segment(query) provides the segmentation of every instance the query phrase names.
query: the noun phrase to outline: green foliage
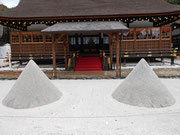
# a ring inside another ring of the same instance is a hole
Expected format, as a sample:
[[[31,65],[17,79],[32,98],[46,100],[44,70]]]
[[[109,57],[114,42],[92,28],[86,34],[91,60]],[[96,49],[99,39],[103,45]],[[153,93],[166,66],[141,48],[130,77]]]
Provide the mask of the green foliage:
[[[0,11],[5,11],[9,9],[5,6],[3,5],[2,5],[0,5]]]
[[[11,29],[7,27],[3,27],[3,36],[0,40],[0,46],[6,44],[4,43],[9,43],[9,35],[10,31],[13,31]]]
[[[170,3],[173,4],[179,4],[180,6],[180,0],[166,0]]]
[[[4,44],[4,43],[8,43],[9,41],[9,32],[11,29],[7,27],[3,27],[3,36],[0,40],[0,46]],[[3,11],[5,11],[9,9],[5,6],[4,5],[0,5],[0,12]]]

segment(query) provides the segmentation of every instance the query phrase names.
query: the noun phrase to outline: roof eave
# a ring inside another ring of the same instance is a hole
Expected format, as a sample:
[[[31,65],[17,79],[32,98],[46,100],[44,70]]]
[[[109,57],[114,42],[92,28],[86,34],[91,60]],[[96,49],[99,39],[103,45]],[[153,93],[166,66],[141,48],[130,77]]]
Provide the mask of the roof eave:
[[[125,14],[109,15],[96,15],[80,16],[49,16],[39,17],[41,16],[37,17],[9,17],[4,15],[0,15],[0,19],[3,20],[39,20],[37,19],[42,20],[47,20],[51,19],[49,20],[53,19],[51,20],[58,19],[84,19],[93,18],[91,19],[96,18],[113,18],[128,17],[145,17],[158,16],[175,15],[180,14],[180,10],[178,11],[169,12],[157,13],[152,13],[136,14]]]

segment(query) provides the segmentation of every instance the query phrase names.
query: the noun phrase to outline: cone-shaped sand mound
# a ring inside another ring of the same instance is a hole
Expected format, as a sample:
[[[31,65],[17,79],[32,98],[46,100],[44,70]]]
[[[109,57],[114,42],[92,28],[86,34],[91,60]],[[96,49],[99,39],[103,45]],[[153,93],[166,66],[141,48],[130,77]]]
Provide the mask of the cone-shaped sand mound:
[[[143,58],[137,65],[134,69],[122,83],[115,91],[112,96],[113,96],[113,98],[123,103],[132,105],[136,106],[145,107],[149,107],[158,108],[170,106],[174,104],[176,102],[175,101],[174,97],[170,94],[168,90],[161,82],[158,77],[151,68],[148,64]]]
[[[23,109],[36,107],[44,105],[57,101],[62,95],[60,91],[51,83],[49,79],[41,70],[32,59],[25,68],[12,88],[8,94],[3,101],[3,104],[9,107],[17,109]]]

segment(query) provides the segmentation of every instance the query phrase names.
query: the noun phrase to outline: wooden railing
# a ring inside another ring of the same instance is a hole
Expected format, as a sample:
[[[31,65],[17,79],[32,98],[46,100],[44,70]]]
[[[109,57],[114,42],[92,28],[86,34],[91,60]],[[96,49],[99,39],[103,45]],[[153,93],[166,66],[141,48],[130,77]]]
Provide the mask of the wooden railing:
[[[122,50],[130,50],[137,49],[141,50],[154,49],[170,49],[172,45],[172,32],[171,27],[153,27],[151,28],[130,28],[129,31],[122,34],[121,33],[122,45]],[[116,50],[116,44],[113,44],[113,50]]]
[[[121,48],[123,52],[128,53],[129,57],[133,56],[133,54],[135,55],[138,49],[139,54],[135,56],[142,56],[148,55],[150,56],[151,55],[146,53],[145,55],[144,54],[144,52],[154,52],[153,56],[157,55],[158,56],[170,54],[164,50],[171,50],[172,36],[171,27],[165,27],[161,28],[159,27],[156,27],[152,28],[130,28],[129,31],[121,34],[122,43]],[[31,31],[27,32],[11,32],[10,35],[10,39],[12,54],[12,60],[25,59],[33,58],[34,59],[52,59],[52,34],[46,34],[42,33],[39,31]],[[69,46],[65,47],[64,49],[64,44],[62,40],[57,40],[55,46],[56,56],[57,59],[63,59],[64,57],[64,52],[65,52],[70,55],[71,53],[69,50]],[[110,50],[113,54],[114,56],[116,53],[116,43],[112,44],[112,49]],[[153,51],[152,50],[159,50],[158,52]],[[59,35],[57,33],[57,39]],[[152,51],[150,51],[146,51],[146,50],[150,50]]]
[[[121,56],[120,54],[121,59],[125,59],[123,60],[126,61],[126,59],[133,58],[148,58],[146,59],[155,58],[171,58],[171,65],[175,64],[174,63],[174,59],[177,55],[178,48],[171,48],[169,49],[143,49],[129,50],[125,51],[127,50],[121,50],[120,52]],[[109,51],[110,50],[104,50],[103,53],[103,66],[105,70],[111,70],[113,66],[111,66],[115,63],[116,55],[116,51],[113,51],[112,57],[112,61],[111,59],[111,55]]]
[[[12,60],[25,60],[33,58],[34,59],[52,59],[52,35],[50,34],[44,34],[39,31],[35,31],[31,32],[11,32],[10,35],[10,39],[12,55]],[[64,52],[65,50],[63,41],[59,40],[57,40],[55,45],[56,57],[59,59],[64,59]],[[69,53],[69,47],[67,47],[66,50],[67,56]]]
[[[122,50],[120,51],[121,57],[122,58],[126,59],[131,58],[173,58],[177,56],[177,52],[178,48],[171,48],[169,49],[143,49],[127,50]],[[110,57],[110,53],[109,50],[107,50],[103,52],[106,54],[106,57]],[[116,58],[116,51],[113,51],[112,57],[115,58]]]

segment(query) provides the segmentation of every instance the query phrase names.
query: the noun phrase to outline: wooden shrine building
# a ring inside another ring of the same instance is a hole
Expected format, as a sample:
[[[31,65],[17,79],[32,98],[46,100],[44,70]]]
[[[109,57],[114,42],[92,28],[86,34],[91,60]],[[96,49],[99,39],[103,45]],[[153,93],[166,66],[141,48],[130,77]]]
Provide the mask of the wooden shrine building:
[[[165,0],[100,0],[59,0],[61,1],[53,0],[48,1],[46,0],[21,0],[18,6],[9,10],[0,13],[0,24],[17,30],[10,33],[10,39],[12,55],[12,60],[26,61],[30,59],[39,60],[52,60],[53,62],[54,76],[56,76],[56,62],[63,59],[64,67],[69,70],[80,71],[89,71],[116,70],[117,76],[120,76],[121,59],[142,58],[165,58],[163,57],[171,58],[173,64],[173,60],[176,55],[176,51],[172,47],[172,31],[171,24],[172,24],[180,19],[180,6],[167,3]],[[137,28],[133,24],[137,22],[141,24]],[[143,22],[152,24],[147,26],[143,27]],[[37,30],[32,30],[31,28],[36,26]],[[114,64],[116,68],[112,68]]]

